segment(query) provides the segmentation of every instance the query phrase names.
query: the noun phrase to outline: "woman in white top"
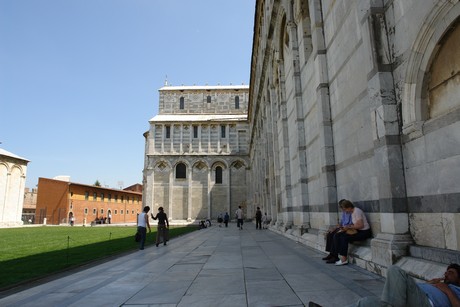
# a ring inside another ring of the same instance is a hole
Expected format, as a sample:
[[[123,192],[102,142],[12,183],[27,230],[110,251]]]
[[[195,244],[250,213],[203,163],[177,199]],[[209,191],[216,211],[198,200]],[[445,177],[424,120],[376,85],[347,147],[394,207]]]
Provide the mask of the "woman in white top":
[[[334,239],[334,244],[339,255],[339,259],[335,263],[335,265],[344,265],[348,264],[347,253],[348,255],[348,244],[349,242],[366,240],[372,236],[370,226],[363,211],[360,209],[354,206],[352,202],[348,200],[344,200],[341,204],[344,211],[352,214],[352,225],[342,226],[343,233],[335,238]]]

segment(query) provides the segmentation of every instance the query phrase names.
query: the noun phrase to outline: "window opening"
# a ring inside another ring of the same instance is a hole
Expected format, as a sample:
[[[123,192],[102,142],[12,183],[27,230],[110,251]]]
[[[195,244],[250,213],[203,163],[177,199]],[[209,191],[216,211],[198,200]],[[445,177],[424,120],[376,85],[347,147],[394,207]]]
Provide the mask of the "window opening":
[[[193,126],[193,136],[194,138],[198,138],[198,126]]]
[[[171,128],[169,125],[167,126],[166,127],[166,134],[165,136],[168,140],[170,138]]]
[[[181,163],[178,163],[176,167],[176,179],[186,179],[186,168],[185,164]]]
[[[223,172],[222,167],[218,166],[217,166],[215,170],[215,180],[216,184],[222,184],[222,174]]]

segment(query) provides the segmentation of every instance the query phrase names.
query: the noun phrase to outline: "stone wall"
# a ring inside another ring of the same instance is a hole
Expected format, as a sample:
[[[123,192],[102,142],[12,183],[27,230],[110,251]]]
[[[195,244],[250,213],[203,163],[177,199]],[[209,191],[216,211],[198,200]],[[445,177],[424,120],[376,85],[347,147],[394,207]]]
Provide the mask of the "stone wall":
[[[459,251],[459,207],[460,151],[459,50],[459,27],[460,5],[458,1],[416,1],[412,0],[382,1],[281,1],[257,1],[251,71],[249,116],[251,129],[250,150],[250,181],[248,200],[251,207],[259,206],[273,217],[273,228],[318,249],[324,249],[323,235],[329,226],[337,223],[338,199],[347,198],[364,210],[372,226],[374,237],[370,243],[362,266],[377,272],[409,255],[407,247],[413,244]]]
[[[22,216],[27,166],[29,161],[4,150],[0,148],[0,227],[18,226],[23,224]]]

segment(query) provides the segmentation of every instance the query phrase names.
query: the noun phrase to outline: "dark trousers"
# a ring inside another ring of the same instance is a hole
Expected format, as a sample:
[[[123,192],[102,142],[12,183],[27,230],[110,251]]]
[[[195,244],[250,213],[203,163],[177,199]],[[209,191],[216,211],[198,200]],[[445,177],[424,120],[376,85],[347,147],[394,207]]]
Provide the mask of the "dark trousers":
[[[333,240],[334,236],[338,234],[339,228],[336,229],[327,233],[326,238],[326,246],[325,250],[328,252],[331,252],[333,244]]]
[[[166,241],[168,241],[167,234],[167,230],[166,225],[158,224],[157,231],[156,243],[157,245],[160,243],[164,243],[164,245],[166,245]]]
[[[243,219],[237,219],[237,227],[241,229],[242,229],[243,223]]]
[[[261,222],[262,222],[261,218],[256,218],[256,229],[262,229],[262,225]]]
[[[146,227],[137,226],[139,227],[137,229],[138,231],[141,235],[140,245],[140,249],[144,249],[144,247],[146,239]]]
[[[228,220],[224,220],[225,227],[228,227]]]
[[[367,239],[372,236],[371,229],[366,230],[359,230],[355,235],[349,235],[344,232],[339,232],[333,236],[333,243],[331,247],[331,255],[336,257],[339,255],[344,256],[348,256],[348,243],[355,241],[362,241]]]

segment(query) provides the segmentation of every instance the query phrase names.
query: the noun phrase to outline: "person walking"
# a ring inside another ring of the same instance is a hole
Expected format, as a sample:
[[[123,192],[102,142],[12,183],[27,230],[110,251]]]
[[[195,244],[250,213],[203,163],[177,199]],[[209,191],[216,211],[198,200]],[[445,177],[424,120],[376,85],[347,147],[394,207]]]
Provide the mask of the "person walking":
[[[158,224],[156,240],[156,246],[158,247],[162,237],[164,245],[167,245],[167,233],[169,226],[169,222],[166,213],[164,213],[164,211],[163,207],[159,207],[158,210],[159,211],[155,217],[152,212],[151,217],[155,220],[159,219],[158,220]]]
[[[218,216],[218,219],[219,227],[222,227],[223,219],[222,213],[221,212]]]
[[[224,221],[225,227],[228,227],[229,217],[230,219],[228,212],[226,212],[224,216]]]
[[[242,206],[239,206],[235,213],[237,220],[237,228],[238,226],[241,231],[243,228],[243,211],[241,207]]]
[[[137,227],[137,231],[141,234],[140,246],[139,250],[144,250],[145,240],[146,242],[146,237],[147,231],[146,233],[147,228],[149,229],[149,233],[151,232],[151,228],[149,223],[148,214],[149,210],[150,212],[150,208],[151,207],[148,206],[144,207],[143,212],[138,215]]]
[[[256,229],[262,229],[262,213],[259,206],[258,208],[257,206],[256,215],[255,213],[256,221]]]

